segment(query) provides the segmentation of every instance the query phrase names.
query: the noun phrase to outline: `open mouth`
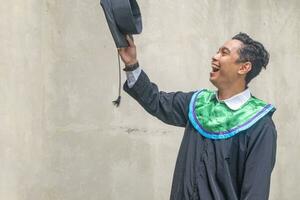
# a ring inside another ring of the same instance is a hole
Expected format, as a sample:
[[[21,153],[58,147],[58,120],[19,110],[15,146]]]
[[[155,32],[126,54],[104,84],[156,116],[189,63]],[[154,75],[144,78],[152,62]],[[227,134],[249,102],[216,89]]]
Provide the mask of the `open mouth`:
[[[217,72],[221,69],[217,66],[215,65],[212,65],[212,72]]]

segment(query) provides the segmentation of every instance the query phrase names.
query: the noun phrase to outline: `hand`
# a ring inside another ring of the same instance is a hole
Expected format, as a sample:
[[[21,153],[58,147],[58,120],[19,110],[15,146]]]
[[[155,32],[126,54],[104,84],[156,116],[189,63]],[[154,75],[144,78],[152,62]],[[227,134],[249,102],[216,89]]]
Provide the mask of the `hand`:
[[[128,36],[130,35],[126,35],[126,38],[129,44],[129,46],[125,48],[119,48],[118,51],[121,58],[125,65],[132,65],[138,62],[137,59],[136,47],[133,40]]]

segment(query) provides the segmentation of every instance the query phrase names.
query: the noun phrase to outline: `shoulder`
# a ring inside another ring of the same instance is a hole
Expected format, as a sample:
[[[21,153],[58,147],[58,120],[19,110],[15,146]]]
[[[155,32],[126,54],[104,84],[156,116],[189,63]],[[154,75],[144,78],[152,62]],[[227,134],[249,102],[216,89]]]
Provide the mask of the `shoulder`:
[[[254,127],[256,126],[256,128],[266,128],[266,127],[274,129],[273,128],[275,129],[275,125],[273,120],[272,118],[273,112],[271,112],[269,113],[260,119]]]
[[[247,133],[246,133],[249,139],[253,141],[258,139],[259,138],[267,138],[271,139],[272,138],[276,139],[277,137],[277,132],[276,127],[272,118],[273,112],[270,112],[259,120],[251,127],[247,130]]]
[[[193,93],[191,99],[190,104],[194,104],[196,101],[204,103],[209,100],[213,96],[211,95],[215,95],[215,92],[211,90],[207,89],[200,89],[194,92]]]

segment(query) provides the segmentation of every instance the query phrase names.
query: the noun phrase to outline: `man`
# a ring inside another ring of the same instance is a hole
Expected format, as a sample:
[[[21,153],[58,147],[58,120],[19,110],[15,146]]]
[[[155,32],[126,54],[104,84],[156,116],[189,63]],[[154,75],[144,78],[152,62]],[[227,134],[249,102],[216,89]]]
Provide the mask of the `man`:
[[[181,92],[169,93],[159,91],[157,86],[151,82],[145,73],[141,69],[138,64],[134,42],[128,36],[129,47],[119,49],[119,53],[126,67],[127,81],[124,85],[124,90],[135,99],[151,114],[168,124],[185,127],[185,131],[177,159],[173,180],[170,200],[263,200],[268,199],[269,193],[271,173],[275,163],[276,145],[276,130],[271,117],[275,110],[273,106],[252,96],[247,86],[250,81],[259,74],[262,68],[266,68],[269,60],[269,55],[262,44],[252,39],[245,33],[239,33],[230,40],[224,43],[212,58],[210,80],[218,90],[216,92],[204,89],[196,92],[185,93]]]

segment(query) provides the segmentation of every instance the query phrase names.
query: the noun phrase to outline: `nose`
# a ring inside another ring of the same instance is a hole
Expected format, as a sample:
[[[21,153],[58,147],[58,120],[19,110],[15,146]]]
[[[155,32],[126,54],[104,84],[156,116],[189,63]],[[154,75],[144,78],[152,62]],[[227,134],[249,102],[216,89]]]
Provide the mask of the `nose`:
[[[220,52],[218,52],[212,57],[212,61],[217,61],[218,60],[220,56]]]

